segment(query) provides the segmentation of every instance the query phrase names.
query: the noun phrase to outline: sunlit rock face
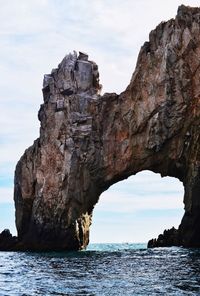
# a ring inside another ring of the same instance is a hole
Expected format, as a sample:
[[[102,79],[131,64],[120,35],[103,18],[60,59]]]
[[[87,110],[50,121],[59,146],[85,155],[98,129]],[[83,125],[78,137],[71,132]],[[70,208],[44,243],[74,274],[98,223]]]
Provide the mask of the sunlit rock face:
[[[200,90],[200,9],[180,6],[176,18],[162,23],[150,33],[149,42],[145,42],[140,51],[135,71],[126,90],[119,95],[113,93],[100,96],[100,89],[98,68],[96,64],[88,60],[88,56],[84,53],[67,55],[55,70],[44,76],[43,90],[44,102],[40,108],[38,116],[41,123],[40,136],[31,147],[26,150],[17,165],[15,175],[15,190],[16,222],[18,233],[18,249],[75,250],[85,248],[89,241],[89,228],[91,221],[93,208],[102,192],[116,182],[143,170],[150,170],[165,176],[175,177],[183,182],[185,190],[185,214],[179,228],[180,244],[186,246],[200,246]]]

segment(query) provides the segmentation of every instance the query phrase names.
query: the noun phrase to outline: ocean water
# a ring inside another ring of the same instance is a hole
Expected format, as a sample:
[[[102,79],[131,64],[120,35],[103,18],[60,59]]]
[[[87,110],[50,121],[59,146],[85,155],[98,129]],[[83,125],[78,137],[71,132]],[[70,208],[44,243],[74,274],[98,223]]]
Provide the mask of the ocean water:
[[[0,296],[22,296],[42,295],[47,296],[54,295],[58,296],[71,295],[69,296],[83,295],[94,296],[115,295],[119,296],[132,295],[200,295],[200,250],[196,249],[173,248],[165,248],[147,249],[145,244],[91,244],[86,251],[63,253],[52,252],[48,253],[14,252],[0,252]]]

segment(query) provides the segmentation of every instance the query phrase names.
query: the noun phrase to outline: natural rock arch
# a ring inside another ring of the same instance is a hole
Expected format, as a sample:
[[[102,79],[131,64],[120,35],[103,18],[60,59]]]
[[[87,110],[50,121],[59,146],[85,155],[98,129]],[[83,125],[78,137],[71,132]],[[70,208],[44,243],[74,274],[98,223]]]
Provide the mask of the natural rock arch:
[[[150,170],[165,176],[175,177],[183,182],[185,190],[184,200],[185,206],[185,213],[179,229],[180,244],[184,246],[200,246],[200,135],[199,131],[200,113],[200,9],[181,6],[175,19],[162,23],[150,33],[149,42],[145,42],[139,54],[136,69],[126,90],[119,95],[113,93],[100,96],[99,91],[98,67],[94,62],[88,61],[88,56],[82,53],[77,57],[76,53],[66,56],[56,70],[52,70],[51,74],[45,75],[43,88],[44,102],[41,106],[38,117],[41,122],[40,136],[31,147],[26,150],[17,165],[15,175],[15,190],[16,222],[18,233],[18,249],[81,249],[87,246],[89,239],[89,227],[91,223],[92,211],[101,193],[114,183],[143,170]]]

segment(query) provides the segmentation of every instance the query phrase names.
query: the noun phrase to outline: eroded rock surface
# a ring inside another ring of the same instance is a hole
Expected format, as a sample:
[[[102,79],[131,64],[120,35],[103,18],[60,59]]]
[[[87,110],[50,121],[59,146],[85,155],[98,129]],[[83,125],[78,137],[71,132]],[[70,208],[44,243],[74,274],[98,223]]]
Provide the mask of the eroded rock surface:
[[[69,249],[78,250],[86,247],[89,241],[89,229],[91,222],[93,209],[101,193],[111,185],[143,170],[150,170],[165,176],[175,177],[183,182],[185,190],[184,200],[185,214],[179,228],[180,244],[184,246],[200,246],[200,103],[200,9],[180,6],[176,18],[162,23],[150,33],[149,42],[145,42],[139,53],[136,69],[126,90],[119,95],[113,93],[100,96],[100,90],[98,68],[94,62],[88,61],[88,55],[81,53],[78,57],[76,53],[67,55],[56,69],[44,77],[43,91],[44,101],[40,108],[38,116],[41,123],[40,136],[31,147],[27,149],[17,165],[15,175],[15,191],[16,221],[19,242],[23,248],[32,249],[58,250]]]

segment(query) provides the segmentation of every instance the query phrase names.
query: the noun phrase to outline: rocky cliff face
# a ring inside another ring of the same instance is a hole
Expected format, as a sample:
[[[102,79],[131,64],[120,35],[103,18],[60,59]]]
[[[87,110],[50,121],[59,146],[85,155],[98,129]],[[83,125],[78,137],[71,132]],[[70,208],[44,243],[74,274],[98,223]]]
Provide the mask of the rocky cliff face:
[[[91,223],[93,209],[101,193],[114,183],[143,170],[150,170],[165,176],[175,177],[182,181],[185,189],[184,201],[185,213],[179,228],[180,244],[184,246],[200,246],[200,79],[200,9],[180,6],[176,18],[162,23],[150,33],[149,42],[145,42],[139,54],[136,69],[126,90],[119,95],[113,93],[100,96],[100,90],[98,68],[94,62],[89,61],[86,54],[69,54],[51,74],[44,76],[43,90],[44,102],[40,108],[38,116],[41,123],[40,136],[31,147],[27,149],[17,165],[15,175],[15,190],[16,222],[18,233],[18,249],[71,249],[75,250],[85,248],[89,240],[89,227]]]

